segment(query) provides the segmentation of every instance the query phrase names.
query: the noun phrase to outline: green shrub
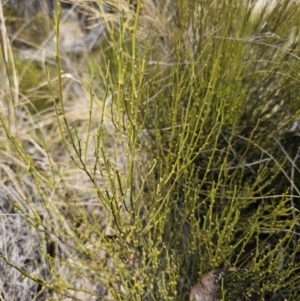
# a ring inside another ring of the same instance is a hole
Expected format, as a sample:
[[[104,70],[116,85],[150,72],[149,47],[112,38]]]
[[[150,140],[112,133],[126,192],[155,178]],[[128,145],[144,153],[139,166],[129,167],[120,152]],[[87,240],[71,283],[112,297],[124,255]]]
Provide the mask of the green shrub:
[[[73,69],[68,68],[68,58],[59,45],[60,8],[55,13],[56,46],[54,67],[48,63],[48,80],[49,94],[43,98],[53,100],[53,105],[34,106],[39,94],[26,96],[27,90],[20,91],[13,52],[3,55],[10,45],[4,34],[2,39],[3,69],[1,120],[1,210],[2,214],[0,267],[5,271],[7,278],[0,277],[2,299],[31,300],[36,296],[37,300],[157,300],[187,300],[190,288],[205,272],[215,268],[228,269],[233,266],[239,270],[223,280],[219,294],[220,300],[296,300],[299,294],[299,167],[299,134],[298,121],[300,109],[299,87],[299,6],[278,5],[271,12],[263,10],[259,16],[253,14],[252,9],[239,1],[163,1],[155,4],[151,1],[129,3],[120,0],[104,2],[114,13],[104,12],[99,1],[99,12],[83,0],[76,4],[83,10],[106,22],[106,37],[99,49],[71,60]],[[80,66],[87,57],[87,65]]]

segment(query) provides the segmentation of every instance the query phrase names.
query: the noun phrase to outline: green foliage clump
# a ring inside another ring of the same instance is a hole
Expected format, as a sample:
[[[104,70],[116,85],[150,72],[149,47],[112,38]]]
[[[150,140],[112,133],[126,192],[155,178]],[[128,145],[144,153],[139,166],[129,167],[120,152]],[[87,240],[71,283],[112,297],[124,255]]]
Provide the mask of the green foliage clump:
[[[191,286],[207,271],[218,268],[227,270],[233,267],[237,270],[221,282],[220,300],[297,300],[299,293],[299,183],[299,60],[299,6],[278,4],[271,12],[264,10],[256,16],[252,10],[253,6],[234,1],[229,5],[227,1],[167,1],[156,5],[149,1],[138,1],[134,4],[105,2],[115,14],[105,13],[101,6],[94,14],[107,22],[105,46],[89,54],[89,63],[92,71],[89,80],[84,73],[80,83],[83,97],[64,89],[64,70],[59,44],[60,7],[56,12],[56,81],[50,66],[48,70],[49,97],[53,98],[53,107],[28,113],[26,105],[17,102],[15,97],[16,81],[9,81],[11,93],[6,95],[7,101],[1,108],[1,151],[7,163],[1,165],[1,188],[7,196],[1,210],[9,215],[15,214],[22,220],[36,251],[35,263],[18,262],[1,250],[1,263],[9,272],[17,270],[19,277],[31,280],[25,284],[42,297],[57,300],[187,300]],[[6,76],[11,78],[12,64],[7,63]],[[87,11],[90,7],[83,1],[77,4]],[[36,262],[40,263],[40,269],[31,268]]]

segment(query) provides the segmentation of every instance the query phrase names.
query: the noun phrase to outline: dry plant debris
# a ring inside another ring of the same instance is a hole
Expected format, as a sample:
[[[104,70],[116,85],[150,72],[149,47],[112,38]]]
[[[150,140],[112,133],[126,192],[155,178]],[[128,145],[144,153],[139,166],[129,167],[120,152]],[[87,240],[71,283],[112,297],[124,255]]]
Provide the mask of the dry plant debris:
[[[222,278],[233,272],[241,271],[233,267],[230,268],[226,270],[218,269],[214,269],[204,274],[197,284],[193,287],[190,293],[190,301],[216,301],[217,299],[217,294],[219,286],[219,284]]]

